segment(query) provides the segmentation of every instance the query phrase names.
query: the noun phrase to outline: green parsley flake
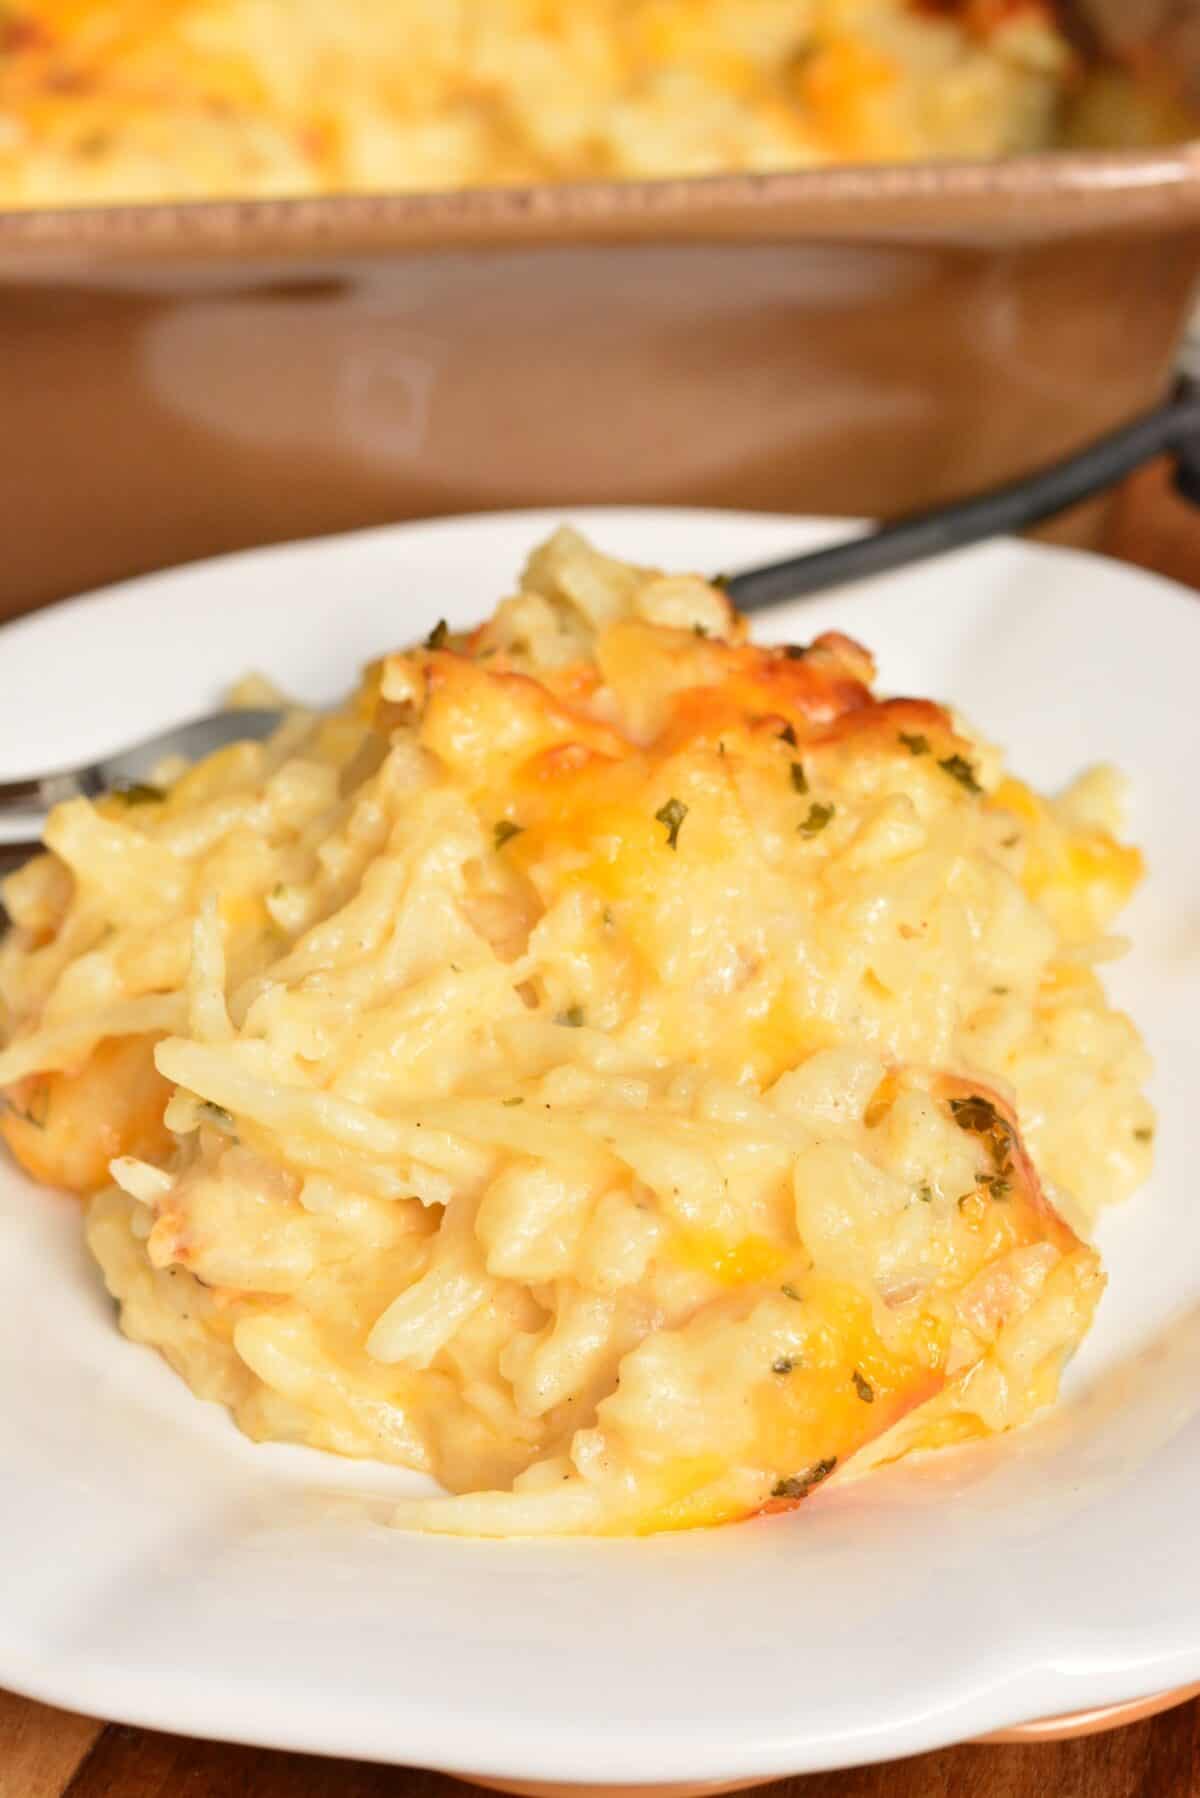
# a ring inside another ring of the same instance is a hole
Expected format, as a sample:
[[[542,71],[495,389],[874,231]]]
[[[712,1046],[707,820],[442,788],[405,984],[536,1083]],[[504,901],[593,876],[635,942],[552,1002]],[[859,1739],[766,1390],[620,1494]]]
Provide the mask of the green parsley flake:
[[[573,1004],[556,1017],[556,1022],[566,1027],[578,1028],[583,1026],[585,1017],[584,1008],[578,1004]]]
[[[438,621],[429,634],[425,641],[425,648],[429,650],[440,650],[446,645],[449,634],[448,624],[444,618]]]
[[[783,1294],[790,1299],[795,1301],[799,1301],[801,1296],[798,1290],[790,1283],[783,1283],[780,1289]]]
[[[32,1081],[29,1101],[25,1108],[19,1105],[10,1097],[0,1090],[0,1112],[7,1112],[36,1130],[44,1130],[47,1121],[50,1099],[50,1083],[44,1076]]]
[[[522,827],[507,819],[501,819],[494,827],[494,845],[497,850],[501,849],[504,845],[523,832]]]
[[[163,803],[167,795],[164,789],[156,785],[135,782],[123,785],[116,789],[116,794],[126,806]]]
[[[810,807],[808,814],[798,827],[800,833],[808,837],[814,837],[826,827],[834,816],[835,809],[833,805],[814,802]]]
[[[968,1097],[950,1100],[950,1109],[954,1120],[963,1131],[979,1136],[989,1150],[996,1174],[1006,1176],[1011,1173],[1011,1155],[1013,1144],[1013,1131],[1011,1125],[1000,1114],[992,1102],[978,1093]]]
[[[511,1108],[520,1106],[525,1102],[523,1096],[515,1096],[502,1100],[502,1105],[506,1108]]]
[[[869,1404],[874,1402],[875,1394],[874,1389],[857,1368],[853,1371],[853,1381],[857,1395],[862,1402]]]
[[[972,764],[959,754],[954,754],[939,760],[938,766],[972,794],[980,794],[983,790],[978,780],[976,771]]]
[[[779,1356],[772,1364],[772,1373],[781,1376],[786,1376],[791,1374],[795,1366],[795,1362],[790,1356]]]
[[[664,825],[667,831],[667,846],[673,850],[677,848],[679,832],[688,812],[688,807],[677,798],[672,797],[655,814],[656,820]]]
[[[793,747],[797,746],[797,737],[793,726],[789,722],[779,734],[779,740]]]
[[[802,764],[794,761],[790,765],[791,782],[794,789],[798,794],[804,795],[808,793],[809,789],[807,777]]]
[[[930,753],[930,745],[927,737],[923,734],[900,732],[898,740],[914,757]]]
[[[804,1498],[817,1486],[829,1477],[837,1466],[837,1456],[819,1461],[802,1473],[779,1480],[771,1490],[771,1497],[775,1499],[799,1500]]]

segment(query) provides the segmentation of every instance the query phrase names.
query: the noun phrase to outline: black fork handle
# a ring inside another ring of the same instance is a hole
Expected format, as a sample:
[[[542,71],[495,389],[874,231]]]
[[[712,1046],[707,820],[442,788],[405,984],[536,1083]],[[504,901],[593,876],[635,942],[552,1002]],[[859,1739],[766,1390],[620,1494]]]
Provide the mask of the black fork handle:
[[[869,576],[882,574],[999,535],[1025,530],[1114,485],[1143,464],[1166,452],[1176,457],[1175,484],[1185,499],[1200,506],[1200,381],[1183,378],[1168,401],[1094,442],[1087,449],[1003,486],[951,504],[916,513],[842,544],[734,575],[723,583],[732,602],[743,612],[819,593]]]

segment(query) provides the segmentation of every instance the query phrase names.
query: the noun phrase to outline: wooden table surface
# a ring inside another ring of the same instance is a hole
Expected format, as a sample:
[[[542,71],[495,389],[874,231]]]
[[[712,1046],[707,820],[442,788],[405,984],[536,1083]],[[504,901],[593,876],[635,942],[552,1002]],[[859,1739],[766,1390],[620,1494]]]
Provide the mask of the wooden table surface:
[[[436,1774],[211,1744],[101,1723],[38,1706],[0,1691],[0,1798],[197,1798],[400,1798],[464,1798],[469,1789]],[[786,1781],[762,1793],[767,1798],[884,1798],[1193,1798],[1200,1793],[1200,1699],[1132,1727],[1072,1742],[1032,1746],[965,1746],[882,1766]],[[1108,541],[1110,552],[1200,587],[1200,515],[1174,498],[1160,467],[1131,481],[1119,500]]]

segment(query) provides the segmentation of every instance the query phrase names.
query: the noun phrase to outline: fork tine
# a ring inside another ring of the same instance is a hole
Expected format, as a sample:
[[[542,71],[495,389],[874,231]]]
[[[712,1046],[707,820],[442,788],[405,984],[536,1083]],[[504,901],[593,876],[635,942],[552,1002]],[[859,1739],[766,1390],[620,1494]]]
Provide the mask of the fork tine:
[[[175,754],[192,761],[236,741],[261,740],[271,735],[287,715],[281,709],[249,708],[223,711],[170,728],[149,739],[87,765],[0,783],[0,814],[32,819],[65,799],[83,794],[92,796],[105,789],[144,782],[159,762]]]
[[[169,756],[180,755],[191,762],[237,741],[260,741],[271,735],[286,715],[281,709],[247,708],[224,711],[189,721],[98,761],[94,766],[102,788],[145,781],[157,764]]]

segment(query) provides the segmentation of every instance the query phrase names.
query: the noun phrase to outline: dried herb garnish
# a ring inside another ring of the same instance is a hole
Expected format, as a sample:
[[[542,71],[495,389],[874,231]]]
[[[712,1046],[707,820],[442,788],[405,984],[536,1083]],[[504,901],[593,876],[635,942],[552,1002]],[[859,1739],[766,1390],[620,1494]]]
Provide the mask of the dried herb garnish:
[[[798,1290],[791,1283],[783,1283],[780,1289],[785,1296],[792,1300],[799,1301],[801,1296]]]
[[[523,1096],[515,1096],[502,1100],[502,1105],[506,1108],[510,1108],[520,1106],[525,1102]]]
[[[996,996],[1007,996],[1011,989],[1005,985],[993,985],[991,989],[992,994]]]
[[[916,1195],[920,1202],[928,1204],[933,1202],[935,1196],[932,1187],[928,1181],[923,1181],[918,1186],[916,1190]]]
[[[1007,848],[1016,847],[1020,840],[1019,834],[1013,834],[1001,840],[1001,846]]]
[[[692,626],[692,631],[695,636],[703,639],[709,636],[708,628],[703,624],[699,622],[695,622]]]
[[[166,797],[165,789],[149,783],[132,782],[115,788],[116,795],[128,806],[162,803]]]
[[[449,630],[447,622],[444,618],[438,621],[430,632],[425,641],[425,648],[429,650],[441,650],[445,645],[449,635]]]
[[[810,646],[804,645],[789,644],[783,646],[783,652],[786,658],[792,660],[800,660],[805,658],[809,652]]]
[[[873,1403],[875,1398],[874,1389],[857,1367],[853,1373],[853,1381],[857,1395],[862,1402],[869,1404]]]
[[[973,765],[962,756],[956,753],[938,760],[938,766],[972,794],[980,794],[983,790],[979,782]]]
[[[32,1082],[27,1106],[21,1107],[9,1096],[0,1091],[0,1111],[5,1111],[37,1130],[44,1130],[47,1121],[50,1098],[50,1085],[48,1079],[40,1078]]]
[[[789,722],[779,734],[779,740],[793,747],[797,746],[797,737],[793,726]]]
[[[772,1364],[772,1372],[777,1375],[782,1376],[790,1375],[795,1368],[795,1362],[790,1356],[779,1356]]]
[[[1151,1127],[1138,1127],[1134,1129],[1133,1135],[1138,1142],[1149,1142],[1153,1140],[1154,1136],[1154,1129]]]
[[[1012,1139],[1012,1128],[992,1101],[978,1094],[973,1094],[966,1098],[955,1098],[950,1101],[951,1112],[960,1128],[968,1132],[989,1138],[998,1137],[1007,1151]]]
[[[798,827],[801,834],[813,838],[825,828],[834,816],[835,809],[833,805],[814,802],[810,807],[808,814]]]
[[[803,795],[808,793],[809,789],[806,773],[801,762],[794,761],[790,765],[791,782],[794,789],[797,793]]]
[[[930,745],[927,737],[923,734],[900,732],[897,740],[914,756],[930,753]]]
[[[566,1027],[577,1028],[583,1026],[585,1017],[584,1008],[579,1004],[573,1004],[557,1016],[556,1023]]]
[[[667,844],[672,850],[676,849],[679,833],[689,808],[677,798],[672,797],[655,814],[656,820],[664,825],[667,831]]]
[[[796,1500],[805,1498],[816,1487],[829,1477],[837,1465],[837,1456],[820,1460],[804,1472],[778,1481],[771,1491],[771,1498]]]
[[[729,581],[731,577],[727,572],[722,571],[714,574],[709,577],[708,584],[718,590],[723,592],[727,589]]]
[[[981,1095],[975,1094],[966,1098],[950,1100],[951,1115],[960,1128],[979,1137],[985,1144],[991,1156],[995,1173],[1007,1176],[1011,1171],[1011,1157],[1013,1142],[1013,1129],[1000,1114],[993,1103]]]
[[[494,825],[494,845],[497,850],[501,849],[504,845],[515,837],[522,833],[522,827],[507,819],[502,819]]]

